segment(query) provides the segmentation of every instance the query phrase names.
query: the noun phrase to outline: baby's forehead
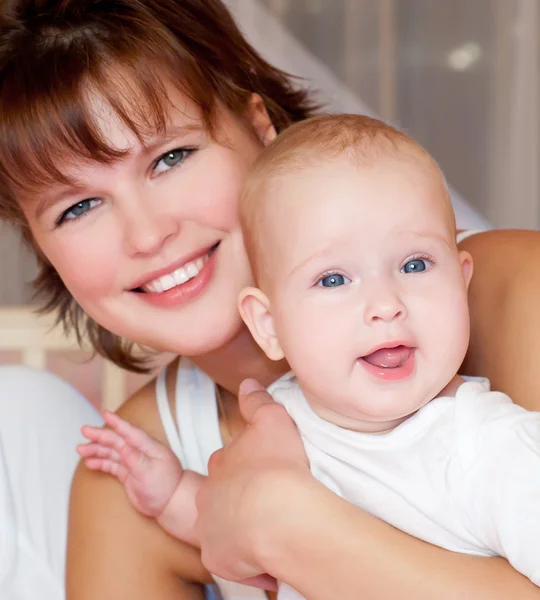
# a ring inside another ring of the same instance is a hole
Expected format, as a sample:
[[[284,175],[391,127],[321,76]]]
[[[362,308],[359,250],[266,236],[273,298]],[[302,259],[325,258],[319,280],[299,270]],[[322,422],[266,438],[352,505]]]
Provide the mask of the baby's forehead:
[[[455,226],[453,212],[444,178],[435,162],[426,154],[418,153],[414,160],[403,161],[400,157],[360,165],[348,160],[319,161],[294,170],[285,170],[268,183],[260,207],[262,211],[258,220],[262,229],[271,232],[271,236],[263,241],[278,244],[287,235],[309,235],[309,227],[320,228],[323,235],[329,231],[362,229],[370,226],[370,219],[398,224],[403,221],[405,229],[410,223],[411,231],[415,229],[415,219],[426,216],[452,231]],[[346,220],[342,227],[337,226],[340,220]],[[332,221],[336,226],[329,227]]]
[[[413,149],[409,153],[389,154],[359,161],[353,155],[346,153],[327,159],[323,157],[316,159],[309,157],[304,164],[283,165],[281,169],[271,170],[268,174],[260,200],[265,209],[275,212],[281,203],[304,206],[307,211],[310,207],[305,201],[311,199],[324,200],[330,203],[335,202],[335,195],[330,193],[334,189],[337,195],[348,187],[359,191],[354,197],[360,202],[367,199],[361,192],[364,184],[375,188],[379,185],[388,189],[393,181],[399,192],[400,179],[422,183],[442,192],[441,196],[446,196],[448,189],[443,175],[436,162],[425,151]]]

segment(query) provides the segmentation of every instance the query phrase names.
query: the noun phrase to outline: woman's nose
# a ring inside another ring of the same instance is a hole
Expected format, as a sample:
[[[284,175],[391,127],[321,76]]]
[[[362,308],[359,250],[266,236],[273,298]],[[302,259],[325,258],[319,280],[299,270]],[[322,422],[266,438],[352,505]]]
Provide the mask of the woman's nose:
[[[129,211],[123,211],[124,227],[124,238],[127,252],[131,255],[149,255],[159,253],[166,241],[176,235],[179,230],[179,223],[174,217],[163,212],[143,201],[135,201],[130,204]]]

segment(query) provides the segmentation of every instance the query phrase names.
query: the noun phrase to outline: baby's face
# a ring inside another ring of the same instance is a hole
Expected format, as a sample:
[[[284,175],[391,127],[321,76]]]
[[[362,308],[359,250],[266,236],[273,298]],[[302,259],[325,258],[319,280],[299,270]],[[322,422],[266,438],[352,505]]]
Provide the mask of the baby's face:
[[[425,158],[402,160],[390,157],[378,160],[373,166],[358,166],[342,159],[286,177],[267,200],[262,238],[267,277],[267,293],[278,341],[309,400],[320,415],[347,428],[359,420],[372,423],[397,421],[429,402],[453,379],[465,355],[469,337],[467,287],[472,267],[468,255],[458,253],[451,210],[441,175]]]

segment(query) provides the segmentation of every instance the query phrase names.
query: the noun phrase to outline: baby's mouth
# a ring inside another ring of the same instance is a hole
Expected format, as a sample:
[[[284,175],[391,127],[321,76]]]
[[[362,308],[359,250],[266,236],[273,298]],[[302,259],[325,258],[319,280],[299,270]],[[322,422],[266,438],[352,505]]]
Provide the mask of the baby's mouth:
[[[396,369],[402,367],[408,360],[414,350],[414,348],[400,344],[392,347],[381,348],[365,356],[359,357],[359,360],[362,360],[373,366],[383,369]]]

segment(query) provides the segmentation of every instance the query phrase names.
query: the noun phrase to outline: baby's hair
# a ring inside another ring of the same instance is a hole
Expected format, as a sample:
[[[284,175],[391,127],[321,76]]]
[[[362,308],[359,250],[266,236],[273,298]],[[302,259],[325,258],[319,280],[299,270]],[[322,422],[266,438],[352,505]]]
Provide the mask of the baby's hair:
[[[0,218],[14,224],[36,254],[39,270],[35,285],[44,312],[57,312],[66,330],[73,329],[79,338],[88,337],[96,350],[119,365],[137,371],[144,370],[144,362],[136,359],[129,342],[120,339],[93,321],[74,300],[56,271],[36,247],[20,204],[21,197],[27,196],[39,200],[39,194],[49,185],[57,183],[71,184],[65,168],[89,160],[110,163],[123,156],[123,152],[110,146],[102,137],[88,102],[88,92],[93,89],[108,102],[121,120],[143,144],[148,133],[166,133],[170,103],[165,86],[168,81],[199,106],[206,129],[213,135],[217,128],[218,108],[223,107],[243,121],[249,98],[256,92],[263,98],[271,120],[278,131],[311,115],[315,108],[306,91],[295,85],[289,75],[267,63],[244,38],[221,0],[11,0],[2,2],[0,8]]]
[[[343,157],[355,164],[367,166],[374,164],[378,159],[393,155],[411,159],[421,157],[439,171],[437,164],[425,149],[404,133],[384,122],[364,115],[348,114],[328,114],[316,116],[292,126],[269,145],[255,162],[245,183],[241,197],[240,210],[244,241],[256,280],[260,279],[264,271],[264,253],[260,248],[260,226],[265,214],[266,200],[274,186],[285,180],[287,176],[328,162]]]

